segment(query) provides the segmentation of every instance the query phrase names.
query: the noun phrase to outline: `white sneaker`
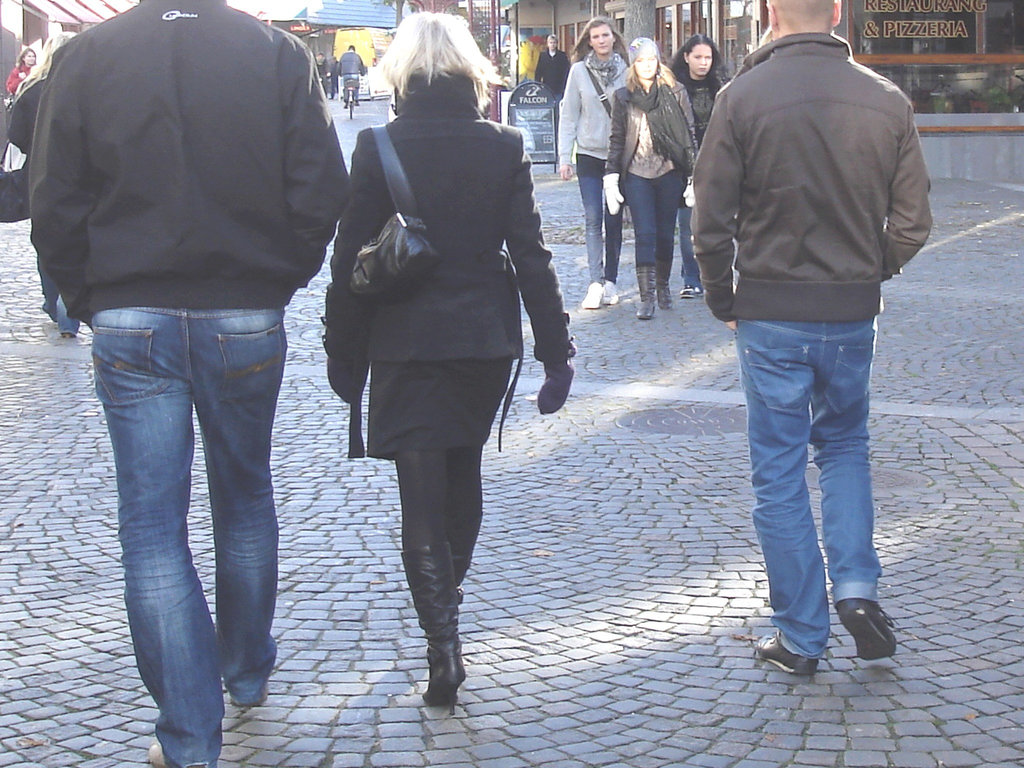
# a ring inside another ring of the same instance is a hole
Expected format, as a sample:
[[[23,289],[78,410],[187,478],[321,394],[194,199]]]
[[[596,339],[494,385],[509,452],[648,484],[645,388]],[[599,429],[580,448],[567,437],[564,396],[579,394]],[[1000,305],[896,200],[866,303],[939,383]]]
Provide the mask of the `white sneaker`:
[[[619,301],[619,296],[616,289],[615,283],[607,280],[604,284],[603,289],[602,304],[607,305],[616,305]]]
[[[601,305],[604,294],[604,286],[599,282],[592,282],[589,287],[586,295],[581,305],[581,309],[599,309]]]
[[[166,764],[163,753],[161,744],[157,741],[154,741],[151,745],[148,751],[148,761],[153,768],[166,768]]]

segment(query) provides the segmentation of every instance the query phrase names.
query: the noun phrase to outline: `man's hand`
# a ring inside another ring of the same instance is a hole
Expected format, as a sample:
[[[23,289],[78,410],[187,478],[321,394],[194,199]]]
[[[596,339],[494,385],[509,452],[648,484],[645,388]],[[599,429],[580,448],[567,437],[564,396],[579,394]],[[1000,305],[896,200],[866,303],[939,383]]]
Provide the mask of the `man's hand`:
[[[738,325],[737,321],[733,320],[734,321],[725,321],[725,324],[731,331],[736,332]]]
[[[560,166],[559,171],[560,177],[563,181],[567,181],[572,179],[573,175],[573,168],[571,164],[566,163]]]

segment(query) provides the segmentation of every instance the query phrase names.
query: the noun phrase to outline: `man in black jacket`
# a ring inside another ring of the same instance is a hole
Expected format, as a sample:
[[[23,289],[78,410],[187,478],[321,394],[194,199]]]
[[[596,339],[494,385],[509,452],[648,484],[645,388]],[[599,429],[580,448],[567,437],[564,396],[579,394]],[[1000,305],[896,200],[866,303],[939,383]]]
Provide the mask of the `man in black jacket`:
[[[547,86],[552,92],[556,100],[560,101],[564,93],[570,65],[567,55],[562,51],[558,49],[558,37],[552,34],[547,37],[547,49],[539,55],[535,73],[536,80]]]
[[[773,42],[749,56],[743,73],[718,94],[695,169],[694,242],[707,302],[714,315],[735,330],[748,417],[748,436],[756,501],[753,517],[766,562],[776,632],[757,643],[757,656],[793,674],[813,674],[828,645],[830,627],[824,568],[805,478],[808,442],[820,471],[821,513],[832,596],[840,620],[854,638],[860,659],[891,657],[897,648],[890,621],[879,605],[877,584],[882,570],[873,543],[873,510],[867,434],[869,383],[882,282],[898,273],[925,243],[930,230],[929,181],[909,100],[890,82],[854,62],[847,42],[830,34],[842,15],[840,0],[768,0]]]
[[[276,596],[277,524],[269,465],[271,434],[286,350],[283,310],[295,291],[318,271],[348,193],[348,177],[312,57],[296,38],[227,7],[224,0],[143,0],[137,7],[76,37],[56,56],[39,112],[31,172],[33,239],[45,268],[57,283],[71,314],[92,326],[96,391],[104,407],[116,463],[126,603],[139,671],[160,712],[149,760],[156,766],[214,768],[220,756],[224,685],[236,707],[262,704],[277,651],[270,631]],[[188,546],[187,523],[193,446],[193,409],[202,430],[216,548],[216,628],[210,616]]]

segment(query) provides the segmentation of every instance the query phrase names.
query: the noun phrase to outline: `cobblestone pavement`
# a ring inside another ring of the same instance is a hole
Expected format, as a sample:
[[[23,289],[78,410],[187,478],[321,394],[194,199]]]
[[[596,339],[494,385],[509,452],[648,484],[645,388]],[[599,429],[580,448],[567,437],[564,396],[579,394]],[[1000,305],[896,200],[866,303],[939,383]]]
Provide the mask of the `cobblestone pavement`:
[[[769,629],[766,581],[751,521],[742,404],[730,334],[695,300],[637,322],[631,246],[624,248],[621,305],[589,313],[576,309],[586,287],[578,193],[546,167],[537,167],[538,194],[580,348],[574,393],[562,413],[541,418],[532,399],[543,371],[528,359],[499,455],[493,440],[485,450],[485,525],[462,612],[468,675],[455,715],[423,707],[425,648],[400,570],[398,492],[389,462],[344,460],[347,414],[327,387],[318,335],[325,272],[297,295],[287,314],[291,348],[275,437],[274,463],[282,533],[277,637],[280,651],[267,705],[242,712],[228,705],[223,766],[333,768],[401,766],[774,768],[781,766],[1024,766],[1024,635],[1021,525],[1024,496],[1024,346],[1020,334],[1024,288],[1024,189],[945,180],[934,183],[935,232],[928,247],[885,291],[887,309],[880,320],[871,423],[884,606],[898,623],[899,651],[893,660],[862,663],[838,621],[829,655],[813,679],[795,679],[753,661],[752,640]],[[91,389],[88,329],[77,340],[62,340],[42,313],[27,224],[0,227],[5,262],[0,295],[0,767],[98,768],[143,765],[156,713],[136,674],[122,602],[112,459],[100,409]],[[208,495],[198,467],[192,533],[198,566],[212,585]],[[337,120],[345,145],[382,110],[378,102]]]

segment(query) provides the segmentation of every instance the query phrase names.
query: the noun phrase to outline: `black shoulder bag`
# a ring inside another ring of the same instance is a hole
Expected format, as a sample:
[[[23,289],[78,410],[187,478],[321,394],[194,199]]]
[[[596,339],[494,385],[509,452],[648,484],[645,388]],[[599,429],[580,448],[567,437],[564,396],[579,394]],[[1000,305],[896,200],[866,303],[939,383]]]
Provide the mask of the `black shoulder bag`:
[[[412,292],[422,279],[435,269],[442,257],[428,241],[425,225],[418,216],[414,196],[397,154],[384,126],[372,128],[388,187],[396,212],[388,219],[379,235],[359,250],[350,280],[352,293],[390,300],[405,298]]]

